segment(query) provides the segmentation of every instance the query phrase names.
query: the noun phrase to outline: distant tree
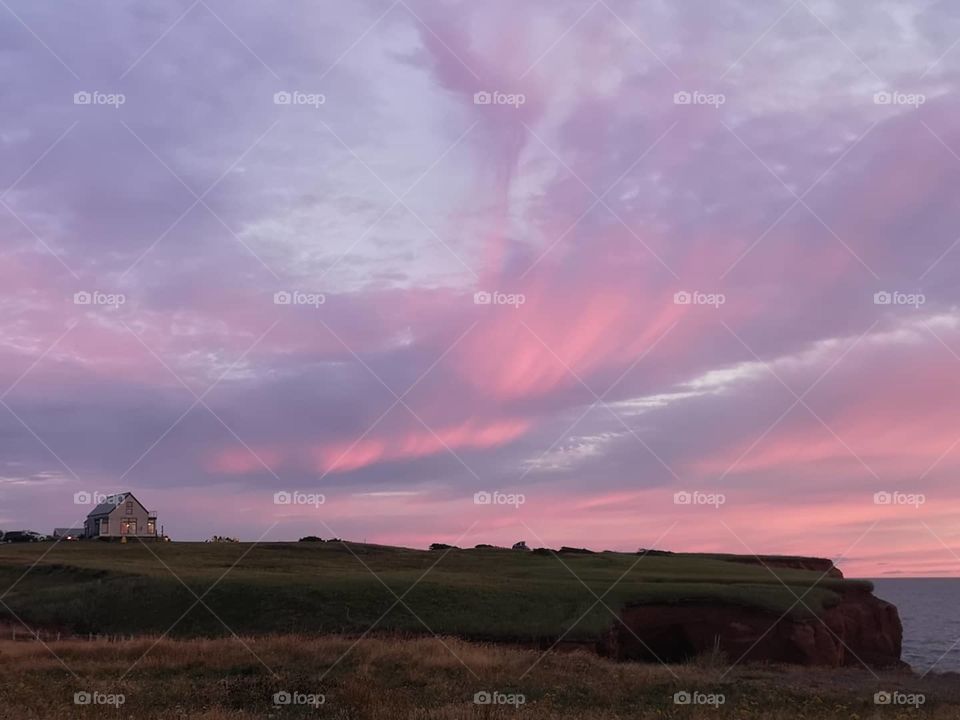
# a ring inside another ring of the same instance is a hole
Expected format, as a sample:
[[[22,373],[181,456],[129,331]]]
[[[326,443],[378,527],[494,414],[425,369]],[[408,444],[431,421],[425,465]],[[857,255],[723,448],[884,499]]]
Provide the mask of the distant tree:
[[[455,546],[442,543],[434,543],[430,545],[429,549],[433,551],[442,550],[460,549]]]
[[[667,551],[661,550],[640,548],[637,553],[639,555],[662,556],[668,556],[675,554],[671,551]]]
[[[309,535],[300,538],[298,542],[323,542],[322,538],[313,535]]]
[[[513,550],[524,551],[530,551],[525,541],[517,541],[512,547]]]

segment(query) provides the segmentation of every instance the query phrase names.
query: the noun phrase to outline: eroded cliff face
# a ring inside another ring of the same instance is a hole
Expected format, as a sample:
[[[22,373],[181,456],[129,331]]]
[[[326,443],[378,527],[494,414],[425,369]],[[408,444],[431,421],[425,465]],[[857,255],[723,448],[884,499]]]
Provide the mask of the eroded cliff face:
[[[817,618],[796,619],[731,605],[632,606],[621,610],[622,623],[617,623],[597,647],[601,654],[619,659],[672,662],[681,662],[716,649],[724,652],[730,662],[766,661],[822,666],[855,666],[888,667],[901,665],[902,627],[897,608],[862,589],[851,589],[844,592],[839,603]]]

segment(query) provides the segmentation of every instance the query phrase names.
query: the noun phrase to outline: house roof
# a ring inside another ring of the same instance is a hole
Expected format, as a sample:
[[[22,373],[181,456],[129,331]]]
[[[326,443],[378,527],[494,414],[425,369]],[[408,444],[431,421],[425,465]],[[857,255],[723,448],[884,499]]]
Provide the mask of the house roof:
[[[119,505],[126,501],[128,497],[133,497],[131,492],[125,492],[107,496],[104,502],[98,505],[88,513],[87,518],[108,514],[114,510]]]

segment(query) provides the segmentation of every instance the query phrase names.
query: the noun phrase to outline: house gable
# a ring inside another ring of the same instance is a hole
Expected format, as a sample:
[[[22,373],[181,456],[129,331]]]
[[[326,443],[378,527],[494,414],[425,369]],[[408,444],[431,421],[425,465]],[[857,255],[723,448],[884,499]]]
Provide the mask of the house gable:
[[[148,515],[148,510],[130,493],[123,493],[121,498],[116,504],[111,507],[105,515],[112,519],[117,519],[130,514],[127,511],[127,503],[132,503],[133,512],[136,514]]]
[[[131,492],[124,492],[108,496],[105,500],[94,508],[88,513],[87,518],[94,518],[107,517],[115,514],[118,508],[125,507],[127,502],[132,502],[146,514],[147,510],[135,497]]]

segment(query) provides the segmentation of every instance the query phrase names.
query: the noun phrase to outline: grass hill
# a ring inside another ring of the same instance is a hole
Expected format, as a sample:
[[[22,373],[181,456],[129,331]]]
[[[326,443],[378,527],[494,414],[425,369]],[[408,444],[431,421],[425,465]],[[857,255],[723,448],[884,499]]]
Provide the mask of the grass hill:
[[[252,635],[288,633],[361,633],[370,629],[406,633],[437,633],[481,640],[537,641],[565,636],[567,640],[594,639],[614,622],[611,612],[629,603],[650,604],[724,603],[780,614],[789,611],[794,616],[821,612],[839,600],[838,591],[850,586],[871,587],[866,581],[846,580],[817,571],[760,565],[751,557],[653,553],[643,556],[624,553],[540,553],[493,549],[427,551],[352,543],[128,543],[75,543],[0,545],[0,588],[12,587],[2,601],[26,623],[80,633],[142,634],[170,632],[173,637],[218,636],[233,632]],[[807,593],[801,605],[785,584],[798,595]]]

